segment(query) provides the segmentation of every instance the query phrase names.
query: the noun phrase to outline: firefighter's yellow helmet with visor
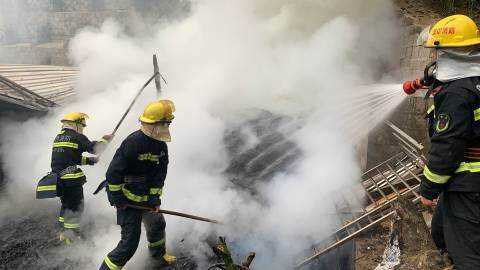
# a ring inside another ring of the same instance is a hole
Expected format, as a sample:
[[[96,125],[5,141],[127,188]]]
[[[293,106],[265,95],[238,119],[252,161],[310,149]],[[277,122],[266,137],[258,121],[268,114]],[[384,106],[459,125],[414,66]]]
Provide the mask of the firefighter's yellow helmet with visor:
[[[67,122],[71,122],[75,123],[80,124],[83,126],[86,126],[86,120],[90,118],[89,117],[87,114],[80,112],[71,112],[66,114],[65,114],[61,120],[62,123]]]
[[[169,100],[159,100],[154,102],[149,103],[145,108],[143,113],[139,119],[142,123],[150,124],[161,123],[170,123],[174,118],[173,112],[175,112],[175,106],[173,102]]]

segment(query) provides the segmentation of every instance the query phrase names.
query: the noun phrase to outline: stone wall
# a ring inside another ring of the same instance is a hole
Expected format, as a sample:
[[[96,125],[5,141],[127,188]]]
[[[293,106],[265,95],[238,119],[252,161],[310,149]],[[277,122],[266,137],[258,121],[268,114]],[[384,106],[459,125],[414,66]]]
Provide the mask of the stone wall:
[[[162,20],[171,20],[188,13],[189,9],[189,1],[183,0],[0,0],[0,62],[7,63],[47,64],[60,65],[69,65],[67,54],[69,40],[83,28],[89,26],[98,27],[102,25],[104,21],[110,18],[120,23],[125,27],[127,34],[141,33],[141,31],[156,24]]]
[[[68,65],[66,44],[62,41],[55,42],[52,42],[39,44],[29,43],[12,44],[0,46],[0,58],[2,63],[25,64],[34,64],[57,65]]]

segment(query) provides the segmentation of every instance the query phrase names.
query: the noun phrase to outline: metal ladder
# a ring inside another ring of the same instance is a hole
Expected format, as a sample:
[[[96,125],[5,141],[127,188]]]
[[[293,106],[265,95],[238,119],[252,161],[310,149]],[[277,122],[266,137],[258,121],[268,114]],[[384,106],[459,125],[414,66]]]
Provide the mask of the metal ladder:
[[[317,246],[313,250],[313,254],[297,264],[296,269],[300,269],[330,251],[353,239],[360,234],[384,221],[394,215],[393,203],[401,196],[405,196],[411,199],[415,202],[419,200],[420,196],[417,192],[421,181],[419,177],[423,169],[424,163],[424,158],[419,154],[423,146],[415,141],[392,124],[388,122],[387,123],[393,130],[394,137],[399,141],[400,145],[403,150],[381,163],[363,173],[361,182],[357,185],[349,189],[338,192],[340,200],[335,205],[341,205],[344,207],[337,207],[337,211],[350,212],[352,220],[347,222],[325,239]],[[348,199],[356,201],[355,205],[361,205],[360,209],[354,210]],[[364,197],[357,195],[363,192]]]

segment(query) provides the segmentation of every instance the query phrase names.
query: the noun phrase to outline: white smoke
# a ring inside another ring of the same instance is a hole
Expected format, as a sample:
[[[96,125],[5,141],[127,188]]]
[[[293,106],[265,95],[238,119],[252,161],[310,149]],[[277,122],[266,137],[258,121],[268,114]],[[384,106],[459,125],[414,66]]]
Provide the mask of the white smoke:
[[[391,63],[396,30],[390,2],[381,0],[302,1],[232,1],[210,0],[193,2],[192,15],[179,22],[159,25],[149,38],[126,36],[120,23],[108,19],[100,29],[84,29],[71,41],[71,59],[80,70],[77,88],[78,99],[43,118],[2,126],[1,135],[7,140],[2,147],[2,155],[11,184],[9,190],[20,202],[33,197],[33,188],[40,176],[48,171],[51,143],[60,126],[58,122],[62,114],[71,111],[83,111],[91,116],[86,132],[91,140],[111,131],[137,90],[152,73],[151,56],[157,52],[161,71],[167,76],[168,84],[164,97],[174,100],[177,110],[172,128],[173,141],[169,144],[170,162],[162,203],[164,208],[192,213],[222,220],[226,226],[216,226],[167,216],[167,246],[174,250],[184,238],[183,246],[202,260],[208,249],[202,241],[213,232],[227,236],[241,254],[256,251],[255,269],[287,269],[300,259],[294,256],[319,240],[338,225],[331,194],[337,189],[350,186],[358,180],[360,171],[351,137],[342,124],[348,111],[342,111],[334,105],[349,103],[350,92],[359,91],[357,85],[373,83],[380,69]],[[295,170],[277,176],[269,183],[260,186],[260,193],[267,203],[261,204],[232,187],[222,173],[228,161],[223,140],[224,133],[231,123],[241,123],[244,119],[243,112],[260,109],[291,117],[303,125],[291,136],[304,153]],[[115,247],[120,236],[118,226],[114,226],[115,214],[104,195],[94,197],[90,194],[103,179],[109,161],[122,139],[138,128],[137,119],[145,105],[156,98],[154,86],[149,86],[124,122],[112,144],[98,165],[84,169],[89,182],[85,186],[87,219],[95,221],[101,228],[94,237],[95,246],[80,255],[93,263],[84,269],[98,265],[106,254]],[[370,130],[382,117],[371,118],[371,111],[361,111],[359,123],[366,125],[361,130]],[[132,270],[144,257],[145,245],[140,245],[138,253],[129,265]],[[39,201],[37,208],[52,206]],[[391,109],[399,103],[397,98],[391,103]],[[386,116],[389,111],[382,111],[380,116]]]

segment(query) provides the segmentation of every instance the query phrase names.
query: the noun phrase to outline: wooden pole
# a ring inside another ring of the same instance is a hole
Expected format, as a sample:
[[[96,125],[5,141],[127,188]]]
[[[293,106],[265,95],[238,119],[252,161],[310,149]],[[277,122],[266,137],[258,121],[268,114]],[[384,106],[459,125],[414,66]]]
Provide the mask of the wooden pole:
[[[202,217],[184,213],[174,211],[159,209],[157,211],[157,209],[153,207],[143,206],[133,205],[127,204],[129,205],[125,205],[130,208],[142,210],[155,212],[170,215],[178,216],[196,220],[212,223],[218,224],[222,224],[221,222],[216,220]]]

